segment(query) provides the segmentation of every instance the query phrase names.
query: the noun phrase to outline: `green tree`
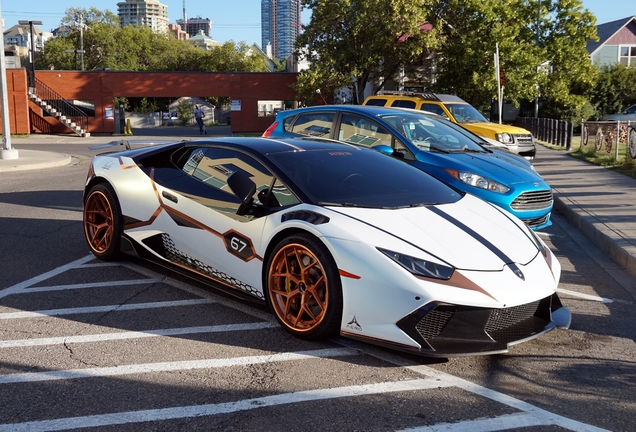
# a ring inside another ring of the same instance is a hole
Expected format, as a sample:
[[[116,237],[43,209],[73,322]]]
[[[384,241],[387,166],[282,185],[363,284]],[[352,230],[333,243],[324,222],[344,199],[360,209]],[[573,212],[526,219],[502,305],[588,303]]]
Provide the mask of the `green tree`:
[[[596,111],[595,115],[597,119],[601,119],[605,115],[619,113],[636,102],[636,69],[619,64],[611,66],[601,67],[596,85],[592,91],[590,96],[590,100]]]
[[[170,33],[155,33],[145,26],[128,26],[120,27],[118,18],[110,11],[100,11],[96,9],[69,8],[61,24],[68,25],[69,31],[67,35],[52,39],[46,44],[36,59],[36,67],[44,69],[76,70],[74,54],[65,51],[79,49],[81,36],[77,25],[80,15],[85,26],[82,34],[85,70],[104,68],[114,70],[147,71],[145,70],[244,72],[268,72],[266,65],[258,57],[248,55],[249,46],[244,42],[237,43],[230,41],[209,51],[197,48],[184,41],[178,40]]]
[[[194,113],[193,114],[194,105],[186,99],[180,101],[177,107],[177,117],[180,122],[182,126],[187,126],[191,121],[193,117]]]
[[[311,20],[297,40],[297,45],[308,58],[311,64],[309,70],[301,72],[296,89],[302,99],[308,101],[314,99],[317,89],[326,94],[339,87],[353,87],[357,102],[361,102],[365,86],[371,80],[392,77],[402,65],[416,61],[429,49],[437,48],[441,41],[437,26],[428,24],[437,22],[431,14],[431,8],[439,0],[303,0],[303,6],[312,10]]]
[[[582,8],[582,0],[540,0],[540,14],[538,0],[441,0],[436,3],[435,13],[446,24],[442,27],[447,41],[437,53],[437,70],[435,90],[457,94],[475,105],[487,104],[498,95],[494,63],[494,52],[498,43],[500,55],[500,65],[505,73],[504,97],[515,102],[525,99],[532,100],[537,96],[537,83],[542,96],[562,105],[569,110],[581,105],[596,80],[596,70],[589,62],[586,41],[596,39],[595,17],[587,10]]]

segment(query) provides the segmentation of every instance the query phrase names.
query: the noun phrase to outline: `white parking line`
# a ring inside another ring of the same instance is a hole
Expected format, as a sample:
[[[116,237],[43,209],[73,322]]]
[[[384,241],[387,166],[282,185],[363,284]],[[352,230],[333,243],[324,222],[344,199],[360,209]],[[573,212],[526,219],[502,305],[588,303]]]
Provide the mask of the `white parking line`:
[[[18,319],[39,317],[46,316],[57,316],[81,314],[110,312],[115,311],[126,311],[146,309],[172,307],[179,307],[213,303],[212,299],[192,299],[187,300],[141,303],[121,304],[76,308],[69,308],[33,311],[14,312],[0,313],[0,320],[7,319]]]
[[[204,333],[212,333],[238,331],[247,331],[265,329],[278,327],[278,324],[271,322],[259,322],[255,323],[233,324],[222,325],[193,327],[152,330],[131,332],[125,332],[109,333],[88,335],[66,336],[45,338],[14,340],[6,340],[0,341],[0,349],[5,348],[26,347],[52,345],[79,343],[87,343],[107,341],[165,336],[169,337],[181,335],[188,335]]]
[[[97,288],[115,286],[140,285],[159,283],[163,282],[163,279],[140,279],[136,280],[129,280],[111,281],[79,284],[59,285],[23,289],[22,294],[27,293],[37,293],[55,291],[71,290],[78,289]]]
[[[544,419],[525,413],[516,413],[493,418],[479,419],[454,423],[441,423],[431,426],[404,429],[396,432],[486,432],[499,431],[536,426],[547,426],[551,424]]]
[[[346,348],[223,359],[213,359],[81,369],[32,373],[0,375],[0,384],[59,380],[188,369],[212,368],[278,361],[301,360],[310,357],[320,357],[307,353],[330,352],[327,356],[367,354],[424,375],[424,379],[391,382],[289,393],[217,404],[173,407],[161,409],[144,410],[8,424],[0,424],[0,431],[51,431],[187,418],[237,412],[256,408],[303,402],[404,391],[417,391],[450,387],[455,387],[516,409],[519,413],[493,418],[469,420],[451,424],[445,423],[412,430],[433,431],[447,430],[473,432],[503,430],[520,427],[554,425],[570,430],[599,432],[604,430],[547,411],[507,395],[439,371],[429,366],[415,365],[405,358],[365,345],[364,349],[353,348],[357,343],[337,337],[336,341]],[[68,343],[79,343],[134,338],[163,336],[220,331],[237,331],[276,327],[271,315],[256,309],[219,298],[218,302],[266,321],[259,323],[169,329],[36,339],[0,341],[0,348]],[[78,268],[94,257],[90,255],[0,292],[0,298],[13,294],[19,294],[45,288],[50,291],[54,288],[74,289],[92,284],[84,284],[49,287],[27,288],[70,269]],[[164,279],[155,279],[156,273],[140,268],[139,273],[151,278],[142,281],[159,281],[205,297],[204,302],[216,301],[217,297],[181,282]],[[92,308],[57,309],[57,311],[84,310]],[[111,305],[104,308],[136,307],[132,305],[117,306]],[[610,300],[599,297],[588,296],[595,301]],[[571,292],[582,297],[586,295]],[[129,268],[135,265],[125,264]]]
[[[6,296],[22,292],[24,289],[65,272],[68,270],[79,267],[83,264],[96,258],[91,254],[72,262],[30,279],[0,291],[0,298],[6,297]]]
[[[187,406],[148,410],[132,411],[98,415],[67,418],[0,425],[0,432],[31,432],[67,430],[81,428],[118,425],[145,422],[187,418],[233,413],[259,408],[314,401],[379,394],[435,389],[443,387],[444,383],[429,379],[418,379],[414,380],[387,382],[354,386],[286,393],[263,397],[216,404]]]
[[[108,377],[135,374],[215,368],[242,366],[285,361],[358,355],[358,351],[347,348],[333,348],[329,349],[315,350],[298,352],[228,358],[151,363],[143,364],[122,365],[111,367],[103,367],[28,373],[20,373],[0,375],[0,385],[5,384],[37,382],[72,379]]]
[[[584,299],[594,301],[605,303],[613,303],[614,300],[598,296],[595,296],[564,289],[557,288],[557,292],[565,294],[570,296]]]

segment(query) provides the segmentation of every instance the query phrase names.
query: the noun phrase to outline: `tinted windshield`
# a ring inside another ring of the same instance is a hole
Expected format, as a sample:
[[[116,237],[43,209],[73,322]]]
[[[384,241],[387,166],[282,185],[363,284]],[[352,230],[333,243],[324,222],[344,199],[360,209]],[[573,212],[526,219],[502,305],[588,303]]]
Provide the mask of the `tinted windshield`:
[[[393,126],[406,139],[422,150],[427,151],[460,152],[484,152],[485,150],[479,145],[475,141],[463,128],[445,120],[437,118],[432,118],[423,114],[413,113],[405,113],[403,114],[393,114],[380,116],[380,117]]]
[[[455,104],[445,103],[446,108],[450,111],[453,116],[458,123],[466,123],[485,122],[489,121],[476,109],[472,105],[466,104]]]
[[[288,175],[299,189],[307,195],[313,204],[328,205],[358,206],[376,208],[393,208],[457,202],[461,197],[460,193],[416,168],[371,149],[344,147],[340,149],[323,149],[269,154],[270,160]]]

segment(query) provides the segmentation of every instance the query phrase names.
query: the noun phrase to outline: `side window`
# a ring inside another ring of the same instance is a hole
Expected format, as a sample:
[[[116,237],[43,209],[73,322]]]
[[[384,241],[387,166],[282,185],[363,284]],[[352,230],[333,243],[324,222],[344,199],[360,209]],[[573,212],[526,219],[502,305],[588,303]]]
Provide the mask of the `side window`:
[[[416,106],[416,102],[411,100],[396,100],[390,105],[393,107],[409,108],[414,109]]]
[[[427,103],[423,103],[421,106],[420,110],[429,112],[440,115],[445,117],[447,116],[445,112],[443,110],[441,106],[434,104]]]
[[[291,125],[295,117],[293,116],[288,116],[283,119],[283,130],[287,131],[285,132],[290,132],[291,128]]]
[[[392,135],[384,128],[375,122],[366,118],[350,114],[343,114],[341,119],[340,128],[338,132],[338,140],[369,147],[382,144],[391,145],[392,139]]]
[[[364,105],[375,106],[385,106],[387,102],[387,100],[382,98],[375,98],[373,99],[368,99],[364,104]]]
[[[333,126],[335,114],[330,112],[324,113],[309,113],[298,116],[298,117],[291,128],[291,132],[299,134],[320,137],[329,137]]]
[[[277,179],[261,164],[250,156],[233,150],[221,148],[201,148],[193,151],[183,168],[184,172],[209,187],[204,193],[189,197],[201,204],[226,214],[231,217],[241,220],[250,220],[252,216],[237,216],[235,213],[241,202],[233,193],[227,184],[227,178],[236,171],[241,171],[251,178],[256,185],[256,191],[253,197],[256,204],[262,204],[272,207],[276,207],[298,203],[298,199]]]

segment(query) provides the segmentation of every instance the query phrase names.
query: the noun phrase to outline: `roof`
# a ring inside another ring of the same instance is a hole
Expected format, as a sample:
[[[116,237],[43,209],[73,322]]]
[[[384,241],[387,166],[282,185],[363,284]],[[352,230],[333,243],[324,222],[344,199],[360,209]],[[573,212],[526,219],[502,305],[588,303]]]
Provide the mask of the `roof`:
[[[586,48],[589,54],[592,55],[617,33],[634,20],[636,20],[636,16],[632,16],[602,24],[597,26],[597,33],[599,40],[597,41],[588,41]]]

